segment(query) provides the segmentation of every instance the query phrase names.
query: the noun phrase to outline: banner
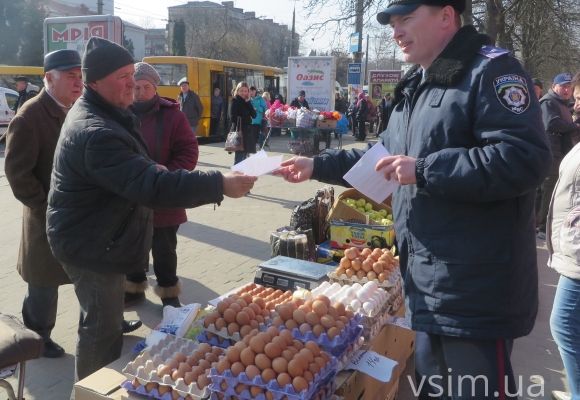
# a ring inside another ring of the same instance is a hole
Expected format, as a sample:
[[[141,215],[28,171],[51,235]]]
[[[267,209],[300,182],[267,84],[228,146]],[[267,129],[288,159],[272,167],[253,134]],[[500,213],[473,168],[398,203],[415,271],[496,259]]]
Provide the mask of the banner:
[[[392,97],[397,84],[401,79],[403,75],[403,71],[399,70],[371,70],[369,73],[369,94],[374,105],[387,93],[390,93]]]
[[[288,104],[297,97],[299,92],[304,90],[306,94],[305,98],[308,103],[311,110],[316,109],[320,111],[334,111],[334,105],[335,93],[334,85],[336,72],[335,67],[335,57],[290,57],[288,60]]]

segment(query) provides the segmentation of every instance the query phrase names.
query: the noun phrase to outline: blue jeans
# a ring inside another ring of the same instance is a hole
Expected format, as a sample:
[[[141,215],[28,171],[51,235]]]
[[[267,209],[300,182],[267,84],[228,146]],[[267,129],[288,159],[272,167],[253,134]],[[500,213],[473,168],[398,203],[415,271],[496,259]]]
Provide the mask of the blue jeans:
[[[119,358],[121,354],[123,342],[122,322],[123,318],[125,283],[125,276],[120,274],[108,275],[95,272],[88,269],[76,267],[69,264],[62,264],[73,283],[75,292],[80,305],[80,313],[75,365],[75,382],[82,379]]]
[[[238,164],[239,163],[244,160],[247,156],[247,152],[243,151],[235,151],[234,165]]]
[[[580,399],[580,281],[563,276],[560,276],[553,305],[550,321],[551,332],[560,352],[567,375],[570,388],[573,399]]]

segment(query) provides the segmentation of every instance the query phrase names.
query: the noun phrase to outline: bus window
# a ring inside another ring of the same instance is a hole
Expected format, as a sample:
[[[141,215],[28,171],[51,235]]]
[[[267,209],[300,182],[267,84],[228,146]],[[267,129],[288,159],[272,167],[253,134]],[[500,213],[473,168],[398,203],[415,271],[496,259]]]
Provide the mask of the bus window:
[[[161,77],[161,81],[158,86],[177,86],[177,84],[182,78],[187,77],[187,64],[151,64],[155,69]]]

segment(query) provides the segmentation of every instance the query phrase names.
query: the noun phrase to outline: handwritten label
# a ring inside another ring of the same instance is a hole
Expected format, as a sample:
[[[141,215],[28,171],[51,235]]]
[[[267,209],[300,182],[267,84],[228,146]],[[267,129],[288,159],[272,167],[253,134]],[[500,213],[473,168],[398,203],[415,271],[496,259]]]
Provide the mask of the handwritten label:
[[[407,320],[404,318],[396,316],[392,316],[390,320],[386,323],[395,325],[405,329],[411,330],[410,326],[408,324]]]
[[[380,355],[376,352],[363,350],[359,350],[354,356],[346,367],[345,369],[356,370],[360,371],[382,382],[388,382],[391,380],[393,368],[398,364],[397,362]]]

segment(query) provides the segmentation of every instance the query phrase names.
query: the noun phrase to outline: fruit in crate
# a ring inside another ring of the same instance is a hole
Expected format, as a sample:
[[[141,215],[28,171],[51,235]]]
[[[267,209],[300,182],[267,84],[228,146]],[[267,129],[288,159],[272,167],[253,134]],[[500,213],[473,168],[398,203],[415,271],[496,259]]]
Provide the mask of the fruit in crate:
[[[394,269],[399,265],[399,261],[389,249],[376,249],[372,250],[367,248],[361,250],[357,248],[351,248],[344,251],[345,254],[335,272],[340,277],[344,275],[348,278],[361,280],[366,277],[369,281],[377,280],[380,284],[388,280]]]
[[[373,210],[373,206],[372,203],[367,203],[365,199],[363,198],[357,200],[349,198],[345,198],[340,200],[348,206],[355,209],[359,212],[368,216],[377,223],[386,226],[393,225],[393,219],[392,214],[389,214],[388,210],[384,209],[377,210]]]

